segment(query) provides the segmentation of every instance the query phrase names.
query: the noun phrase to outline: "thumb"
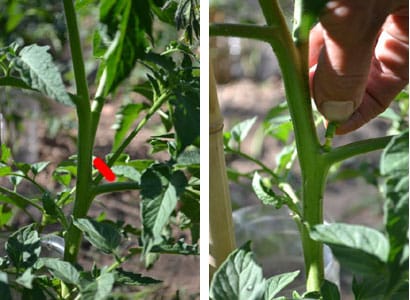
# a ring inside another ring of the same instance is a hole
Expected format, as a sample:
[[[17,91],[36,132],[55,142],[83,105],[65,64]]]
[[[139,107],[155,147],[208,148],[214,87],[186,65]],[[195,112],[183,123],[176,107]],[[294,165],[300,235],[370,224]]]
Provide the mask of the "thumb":
[[[360,104],[364,94],[371,63],[373,50],[376,38],[385,16],[374,16],[370,1],[364,5],[362,1],[334,1],[329,3],[326,10],[321,18],[321,22],[324,29],[323,34],[324,44],[319,55],[315,72],[312,81],[312,93],[319,111],[330,121],[346,121]]]

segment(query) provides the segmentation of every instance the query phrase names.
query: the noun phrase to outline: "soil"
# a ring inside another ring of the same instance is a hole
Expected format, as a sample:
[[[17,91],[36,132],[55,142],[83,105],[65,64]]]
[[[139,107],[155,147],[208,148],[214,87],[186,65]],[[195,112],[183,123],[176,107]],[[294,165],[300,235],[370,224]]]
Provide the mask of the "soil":
[[[45,172],[40,174],[38,180],[52,190],[55,187],[51,179],[51,173],[58,163],[76,153],[75,138],[76,138],[75,117],[72,110],[48,101],[40,107],[37,102],[27,95],[21,94],[18,98],[25,103],[17,106],[21,113],[26,106],[30,109],[24,113],[26,117],[22,129],[14,133],[15,155],[19,161],[31,162],[36,161],[51,161]],[[171,255],[161,255],[159,259],[150,270],[146,270],[138,256],[123,265],[123,269],[162,280],[164,283],[151,287],[122,290],[123,293],[128,294],[139,292],[142,299],[199,299],[199,257]],[[139,195],[137,191],[114,193],[98,197],[93,204],[89,212],[89,216],[96,217],[102,213],[106,213],[106,219],[122,221],[135,227],[140,227]],[[121,105],[120,101],[106,103],[102,112],[100,126],[97,133],[94,155],[103,157],[110,152],[114,134],[111,128],[115,121],[115,113]],[[157,131],[158,119],[153,118],[148,125],[128,147],[126,151],[132,158],[153,158],[161,160],[165,159],[164,155],[151,155],[147,139]],[[96,252],[88,242],[83,242],[79,258],[80,264],[90,269],[94,262],[100,267],[112,263],[111,258]],[[61,120],[62,126],[55,136],[51,136],[49,130],[50,120]],[[12,223],[16,228],[23,226],[30,221],[24,214],[19,213]],[[185,232],[173,232],[176,238],[190,236]],[[36,192],[27,186],[22,186],[22,193],[28,193]],[[128,241],[124,247],[128,248],[136,245],[136,241]],[[46,112],[40,113],[44,107]],[[13,131],[9,128],[8,135]],[[47,230],[54,230],[57,228],[50,228]]]

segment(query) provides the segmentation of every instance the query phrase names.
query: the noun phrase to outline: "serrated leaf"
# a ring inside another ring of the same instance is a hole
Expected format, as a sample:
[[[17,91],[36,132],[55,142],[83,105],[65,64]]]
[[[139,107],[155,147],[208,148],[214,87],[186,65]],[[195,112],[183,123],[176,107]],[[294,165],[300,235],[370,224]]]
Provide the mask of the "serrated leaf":
[[[121,241],[121,236],[117,228],[111,224],[106,222],[98,222],[91,219],[80,218],[73,220],[73,224],[80,230],[85,233],[85,238],[94,246],[104,252],[109,254],[114,252],[119,245]]]
[[[136,104],[132,103],[121,107],[119,111],[116,114],[116,121],[112,128],[116,130],[112,151],[115,151],[120,145],[129,130],[138,117],[141,111],[144,111],[145,105],[140,103]]]
[[[115,271],[115,282],[120,284],[129,285],[144,286],[148,285],[161,283],[163,281],[148,277],[142,275],[126,271],[120,268]]]
[[[294,271],[296,272],[292,272],[276,275],[268,279],[266,285],[265,297],[263,298],[266,300],[270,300],[274,297],[284,288],[289,284],[299,275],[300,271]]]
[[[256,172],[255,173],[252,182],[252,187],[256,195],[264,204],[268,205],[272,205],[279,209],[284,203],[284,199],[280,196],[275,194],[272,190],[264,185],[262,177]]]
[[[19,73],[22,80],[30,87],[52,98],[65,105],[74,105],[66,90],[59,72],[57,68],[52,61],[52,57],[48,52],[49,46],[39,46],[34,44],[23,48],[19,53],[19,55],[13,59],[14,67]]]
[[[165,226],[169,221],[169,217],[175,208],[179,196],[184,190],[187,183],[186,177],[181,171],[177,171],[171,174],[165,166],[159,166],[156,168],[149,169],[141,176],[141,196],[143,200],[141,203],[141,212],[143,227],[144,255],[148,253],[153,246],[161,243],[162,239],[161,234]]]
[[[354,272],[366,274],[371,274],[385,272],[386,263],[388,258],[389,250],[389,244],[386,238],[378,231],[364,226],[339,223],[316,225],[311,229],[310,234],[312,239],[325,243],[331,248],[333,253],[340,262],[345,266],[349,268]]]
[[[229,299],[246,300],[256,300],[263,299],[263,295],[265,290],[265,280],[263,276],[261,267],[257,265],[253,259],[253,255],[250,248],[250,242],[247,242],[245,245],[231,253],[215,273],[212,280],[210,290],[210,299],[215,300]]]
[[[35,224],[32,224],[21,228],[17,231],[10,235],[6,243],[6,248],[7,254],[10,259],[13,263],[15,267],[20,268],[22,267],[27,268],[31,267],[38,259],[41,251],[40,239],[38,235],[37,231],[34,230]]]

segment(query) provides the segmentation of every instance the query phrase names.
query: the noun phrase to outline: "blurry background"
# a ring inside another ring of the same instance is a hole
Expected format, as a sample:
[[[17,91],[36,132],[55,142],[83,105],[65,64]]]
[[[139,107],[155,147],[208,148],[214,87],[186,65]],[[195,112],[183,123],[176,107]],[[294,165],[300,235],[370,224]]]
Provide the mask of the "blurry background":
[[[278,156],[293,138],[289,118],[271,119],[270,116],[274,107],[286,101],[278,63],[269,45],[253,40],[220,37],[211,39],[210,55],[214,63],[215,77],[218,84],[218,95],[222,112],[225,119],[224,132],[230,131],[239,122],[257,117],[247,137],[240,145],[241,151],[260,161],[271,169],[276,168]],[[329,175],[324,201],[326,219],[332,222],[341,222],[366,225],[375,228],[381,228],[383,203],[378,190],[377,179],[379,168],[380,151],[372,153],[356,157],[332,168]],[[270,213],[277,215],[273,208],[263,206],[252,190],[251,182],[254,170],[260,169],[255,163],[238,155],[228,154],[226,158],[230,181],[230,189],[237,231],[242,235],[247,224],[253,218],[267,219]],[[397,129],[408,124],[408,94],[405,90],[390,108],[381,116],[355,132],[334,139],[334,145],[341,145],[357,140],[376,137],[394,133]],[[210,22],[249,23],[264,24],[262,13],[256,0],[211,0]],[[342,298],[347,300],[354,299],[350,291],[352,276],[342,268],[340,280],[343,293]],[[292,20],[293,0],[280,0],[281,4],[290,26]],[[294,187],[300,184],[300,173],[296,162],[289,176],[289,182]],[[256,235],[269,234],[258,224],[259,232],[253,231]],[[320,138],[324,136],[324,127],[322,121],[318,129]],[[267,268],[275,270],[275,266],[264,265],[264,272]],[[319,121],[320,117],[316,112],[315,117]],[[237,239],[243,241],[243,236],[238,236]],[[282,210],[282,215],[286,215],[286,211]],[[289,266],[288,271],[295,271]]]

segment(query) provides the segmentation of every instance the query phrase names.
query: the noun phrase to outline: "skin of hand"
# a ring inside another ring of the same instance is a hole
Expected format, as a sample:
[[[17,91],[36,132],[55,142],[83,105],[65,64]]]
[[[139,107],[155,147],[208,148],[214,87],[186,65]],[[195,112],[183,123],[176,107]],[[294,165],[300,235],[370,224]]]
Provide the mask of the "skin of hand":
[[[365,1],[349,0],[328,1],[319,22],[311,31],[309,45],[309,75],[311,91],[317,107],[327,120],[341,122],[336,133],[343,134],[353,131],[381,113],[387,108],[394,98],[408,83],[408,67],[409,63],[408,52],[409,47],[408,14],[408,2],[399,0],[392,1],[382,0],[369,0]]]

